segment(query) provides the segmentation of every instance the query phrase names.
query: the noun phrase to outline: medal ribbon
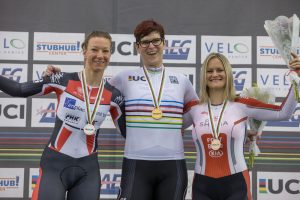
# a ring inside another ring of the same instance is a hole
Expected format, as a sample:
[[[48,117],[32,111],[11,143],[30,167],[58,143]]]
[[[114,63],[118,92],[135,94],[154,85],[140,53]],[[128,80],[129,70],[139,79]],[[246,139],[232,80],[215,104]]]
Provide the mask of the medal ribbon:
[[[163,66],[162,76],[160,86],[158,98],[157,100],[156,98],[152,84],[152,83],[149,77],[147,70],[145,66],[143,66],[143,70],[149,86],[152,96],[153,101],[155,108],[158,108],[159,109],[161,97],[165,79],[165,69]]]
[[[84,71],[84,69],[81,73],[81,77],[82,81],[81,82],[84,95],[84,100],[86,105],[86,109],[87,119],[89,124],[92,124],[94,120],[96,112],[99,106],[101,101],[102,95],[104,89],[103,78],[101,81],[99,85],[97,94],[96,99],[94,106],[94,108],[91,116],[90,109],[90,102],[88,93],[88,89],[86,81],[86,79]]]
[[[211,104],[209,100],[208,105],[209,118],[211,126],[213,137],[216,139],[218,139],[220,132],[220,127],[223,115],[224,112],[227,104],[227,99],[223,104],[223,106],[220,112],[217,126],[217,129],[215,129],[214,121],[214,117],[211,110]]]

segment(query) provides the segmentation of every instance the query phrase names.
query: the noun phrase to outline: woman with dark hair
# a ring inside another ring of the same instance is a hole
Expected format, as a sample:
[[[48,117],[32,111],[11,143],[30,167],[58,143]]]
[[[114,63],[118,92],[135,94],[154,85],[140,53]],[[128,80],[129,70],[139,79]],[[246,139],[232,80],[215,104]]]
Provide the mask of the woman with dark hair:
[[[110,82],[125,96],[126,132],[125,154],[123,161],[120,193],[118,197],[119,200],[181,200],[185,198],[185,194],[187,187],[187,173],[181,128],[183,128],[183,114],[194,105],[198,104],[198,98],[193,88],[191,83],[184,75],[173,72],[168,68],[163,65],[163,53],[165,45],[165,35],[164,28],[160,24],[153,20],[146,20],[138,24],[134,32],[136,40],[136,48],[142,60],[142,66],[136,69],[122,72],[113,77]]]
[[[97,137],[101,126],[109,110],[118,130],[122,130],[125,135],[125,120],[122,114],[124,111],[124,99],[120,92],[103,79],[103,74],[109,62],[111,55],[111,36],[106,32],[94,31],[88,35],[82,45],[84,60],[84,69],[78,73],[57,73],[51,76],[46,76],[37,81],[31,81],[24,83],[19,83],[0,76],[0,89],[6,93],[12,96],[26,97],[37,94],[45,95],[51,92],[55,92],[57,96],[58,102],[55,125],[50,139],[42,154],[40,165],[40,174],[32,196],[32,200],[65,200],[65,196],[70,200],[95,200],[99,199],[101,184],[97,151]]]

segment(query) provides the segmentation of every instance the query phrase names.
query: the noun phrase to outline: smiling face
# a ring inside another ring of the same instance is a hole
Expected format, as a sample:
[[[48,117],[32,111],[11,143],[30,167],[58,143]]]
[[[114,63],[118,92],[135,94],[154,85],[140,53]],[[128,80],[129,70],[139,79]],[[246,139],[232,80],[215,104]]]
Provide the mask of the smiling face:
[[[213,57],[208,63],[206,71],[206,80],[207,86],[209,90],[224,90],[226,85],[226,78],[227,80],[225,69],[221,61],[216,57]]]
[[[95,72],[102,71],[104,71],[108,65],[110,60],[111,54],[111,43],[109,39],[102,37],[93,37],[89,39],[89,40],[86,47],[83,51],[83,53],[85,61],[85,67],[87,70],[91,70]]]
[[[137,50],[140,55],[144,65],[147,67],[159,67],[162,65],[163,61],[163,56],[164,44],[165,46],[164,40],[158,45],[154,45],[155,41],[156,41],[161,38],[160,34],[157,32],[151,32],[151,33],[141,38],[140,42],[145,43],[148,41],[154,41],[149,43],[150,44],[146,47],[142,47],[140,44],[136,45]]]

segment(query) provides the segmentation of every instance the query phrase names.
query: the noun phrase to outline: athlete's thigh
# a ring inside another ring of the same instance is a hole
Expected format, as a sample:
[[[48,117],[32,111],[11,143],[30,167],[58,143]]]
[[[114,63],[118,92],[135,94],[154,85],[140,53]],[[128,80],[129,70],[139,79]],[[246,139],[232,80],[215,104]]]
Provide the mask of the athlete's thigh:
[[[39,177],[32,196],[32,200],[64,200],[66,191],[64,186],[61,181],[60,176],[60,169],[59,164],[58,162],[54,163],[53,162],[57,159],[56,155],[53,155],[47,151],[45,152],[44,152],[42,157],[41,160],[40,172]]]
[[[209,197],[207,193],[202,191],[203,190],[197,190],[193,188],[192,193],[192,200],[215,200],[213,199],[210,197]]]
[[[227,179],[225,183],[223,188],[226,190],[223,192],[227,193],[227,194],[223,196],[227,196],[226,200],[246,200],[248,199],[247,192],[247,185],[243,175],[243,173],[238,173],[228,177],[228,181]]]
[[[212,195],[216,194],[217,191],[214,188],[214,184],[212,183],[210,178],[199,174],[195,174],[194,177],[192,187],[192,200],[213,200],[217,198],[218,197],[214,198]]]
[[[228,198],[225,199],[228,200],[247,200],[248,196],[247,198],[247,192],[245,191],[235,191],[237,192],[233,192]]]
[[[150,182],[147,170],[139,163],[144,161],[140,161],[129,159],[124,158],[122,166],[122,175],[120,189],[119,194],[117,199],[120,200],[153,200],[152,196],[153,194],[153,188]]]
[[[70,200],[98,200],[100,196],[100,186],[101,188],[100,182],[100,178],[97,178],[97,175],[93,176],[95,177],[86,177],[80,184],[76,184],[76,186],[70,190],[68,192],[67,199]]]
[[[160,168],[162,178],[163,177],[157,186],[156,190],[155,191],[155,200],[181,200],[185,198],[187,187],[187,170],[185,160],[174,160],[170,161],[163,161],[167,164],[163,164]]]
[[[82,176],[76,183],[68,192],[67,197],[68,200],[98,200],[100,195],[101,180],[100,178],[99,165],[96,163],[91,162],[88,164],[92,165],[88,168],[85,168],[85,176]]]
[[[50,173],[44,173],[46,174],[42,175],[39,189],[39,196],[38,200],[64,200],[66,191],[64,187],[61,182],[59,177],[54,175]]]

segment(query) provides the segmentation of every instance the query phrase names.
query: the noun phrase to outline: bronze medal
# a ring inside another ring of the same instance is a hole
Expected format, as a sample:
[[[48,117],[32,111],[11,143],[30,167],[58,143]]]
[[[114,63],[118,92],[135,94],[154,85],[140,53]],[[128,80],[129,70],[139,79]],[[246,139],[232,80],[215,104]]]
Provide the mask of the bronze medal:
[[[213,114],[211,110],[211,107],[210,102],[209,100],[208,105],[209,119],[213,137],[211,141],[211,149],[215,150],[215,151],[220,149],[221,147],[221,141],[219,140],[220,130],[221,123],[223,115],[224,114],[227,103],[227,101],[225,101],[223,102],[223,106],[221,111],[219,115],[218,123],[216,128],[214,124],[214,119]]]
[[[219,139],[215,138],[213,138],[211,142],[211,148],[214,150],[219,150],[221,147],[221,143]]]

